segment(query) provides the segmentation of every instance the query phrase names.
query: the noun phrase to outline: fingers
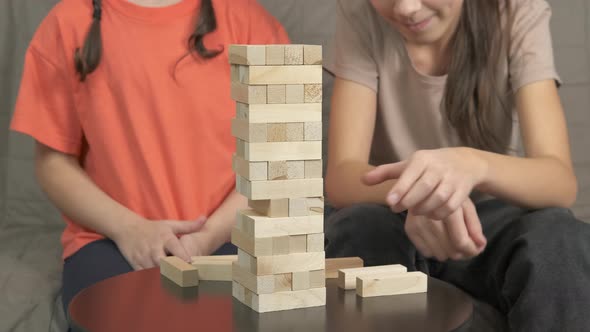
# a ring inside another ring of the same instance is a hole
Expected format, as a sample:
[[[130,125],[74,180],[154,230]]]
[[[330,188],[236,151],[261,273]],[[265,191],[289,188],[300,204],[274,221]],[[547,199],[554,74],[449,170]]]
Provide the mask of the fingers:
[[[188,253],[184,247],[181,243],[179,239],[174,236],[175,237],[170,237],[164,244],[164,249],[172,255],[180,258],[186,262],[190,263],[191,259],[190,255]]]
[[[205,223],[206,219],[205,217],[200,217],[194,221],[164,221],[171,229],[174,234],[179,235],[193,233],[199,231]]]
[[[438,175],[431,172],[426,172],[415,182],[409,190],[403,197],[401,201],[395,206],[394,210],[400,212],[406,209],[412,209],[429,197],[438,191],[438,187],[441,180]],[[413,212],[414,214],[418,213]]]
[[[460,259],[461,257],[472,257],[480,253],[480,251],[475,243],[469,235],[464,219],[463,210],[459,208],[455,213],[451,214],[444,222],[446,232],[453,250],[451,258],[456,259]]]
[[[447,202],[453,194],[453,190],[452,186],[447,183],[444,179],[433,192],[421,202],[414,206],[411,210],[415,215],[419,215],[426,216],[434,220],[443,220],[445,216],[441,218],[440,217],[432,215]]]
[[[407,167],[406,169],[393,187],[389,193],[386,199],[387,203],[392,207],[395,212],[400,212],[411,206],[405,205],[406,204],[397,206],[400,201],[405,197],[408,192],[414,185],[417,180],[424,174],[425,168],[422,164],[418,164],[414,163],[411,167]]]
[[[388,180],[392,179],[396,179],[400,177],[406,167],[407,162],[403,161],[396,163],[383,165],[379,166],[372,170],[366,173],[362,178],[362,182],[366,185],[376,185]]]
[[[473,240],[477,246],[480,252],[486,247],[487,241],[483,233],[481,222],[478,215],[474,205],[472,201],[469,199],[464,202],[463,207],[463,211],[466,228],[469,235]]]

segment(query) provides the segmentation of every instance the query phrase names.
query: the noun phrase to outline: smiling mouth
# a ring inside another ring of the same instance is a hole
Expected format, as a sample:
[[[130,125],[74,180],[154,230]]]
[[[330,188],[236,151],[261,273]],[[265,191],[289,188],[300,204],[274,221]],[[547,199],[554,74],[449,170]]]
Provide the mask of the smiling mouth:
[[[408,23],[404,24],[405,27],[410,30],[416,32],[422,31],[423,30],[428,26],[432,19],[432,17],[430,17],[416,23]]]

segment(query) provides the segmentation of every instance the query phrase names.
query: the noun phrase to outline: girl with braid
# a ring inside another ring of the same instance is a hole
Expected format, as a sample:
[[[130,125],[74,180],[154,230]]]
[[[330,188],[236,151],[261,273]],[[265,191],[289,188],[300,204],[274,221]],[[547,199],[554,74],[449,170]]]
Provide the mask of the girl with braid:
[[[63,302],[65,310],[74,295],[84,288],[106,278],[131,271],[157,266],[162,257],[173,254],[187,261],[193,256],[236,251],[228,242],[236,210],[247,206],[244,198],[234,192],[235,181],[231,165],[235,142],[231,134],[230,122],[235,113],[235,105],[230,96],[230,69],[227,52],[229,44],[284,44],[289,42],[285,30],[254,0],[61,0],[40,25],[27,51],[22,81],[11,128],[31,136],[36,140],[36,173],[39,183],[50,199],[63,214],[66,224],[61,240],[63,247]]]
[[[327,198],[339,210],[326,221],[327,257],[361,256],[367,265],[402,264],[453,284],[505,314],[509,329],[515,331],[590,331],[590,320],[586,312],[590,302],[590,226],[577,220],[568,208],[576,201],[577,184],[572,164],[564,114],[557,91],[560,80],[555,69],[549,23],[551,11],[545,0],[338,0],[334,57],[325,64],[336,76],[330,118],[328,160],[326,183]],[[518,153],[521,138],[524,153]]]

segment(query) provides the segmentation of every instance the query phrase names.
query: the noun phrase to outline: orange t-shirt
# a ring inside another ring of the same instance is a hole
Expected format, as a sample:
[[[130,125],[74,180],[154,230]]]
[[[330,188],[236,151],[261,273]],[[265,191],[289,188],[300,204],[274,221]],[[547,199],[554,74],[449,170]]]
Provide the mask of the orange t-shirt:
[[[235,149],[235,141],[231,134],[230,121],[235,113],[235,105],[230,96],[230,69],[227,52],[230,44],[282,44],[290,42],[282,26],[254,0],[213,0],[218,27],[216,31],[205,37],[205,45],[210,49],[223,48],[223,53],[208,61],[187,54],[189,36],[194,31],[200,0],[184,0],[174,5],[158,8],[141,7],[124,0],[103,0],[101,25],[103,53],[99,68],[80,83],[74,68],[74,50],[82,46],[91,22],[92,12],[91,1],[62,0],[41,23],[27,51],[22,80],[11,129],[27,134],[49,147],[65,153],[80,156],[86,140],[88,149],[82,162],[84,169],[97,186],[115,200],[142,216],[154,220],[193,220],[202,215],[210,216],[236,186],[230,159]],[[67,225],[61,239],[64,248],[63,257],[67,258],[85,245],[104,236],[82,227],[65,217]]]

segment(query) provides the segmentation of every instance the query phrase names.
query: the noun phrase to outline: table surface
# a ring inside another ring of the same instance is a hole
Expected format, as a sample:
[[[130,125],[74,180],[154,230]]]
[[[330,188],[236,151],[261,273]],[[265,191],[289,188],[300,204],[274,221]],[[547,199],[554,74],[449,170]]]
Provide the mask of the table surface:
[[[80,292],[72,301],[69,308],[72,327],[76,331],[145,331],[336,331],[340,332],[355,331],[397,331],[410,332],[415,331],[442,332],[467,330],[466,323],[473,313],[473,304],[470,297],[453,286],[429,277],[427,293],[406,295],[363,298],[357,296],[354,290],[345,291],[337,287],[335,279],[327,279],[327,306],[259,314],[234,299],[231,294],[231,282],[201,281],[198,287],[182,288],[161,276],[157,267],[118,276],[100,282]]]

